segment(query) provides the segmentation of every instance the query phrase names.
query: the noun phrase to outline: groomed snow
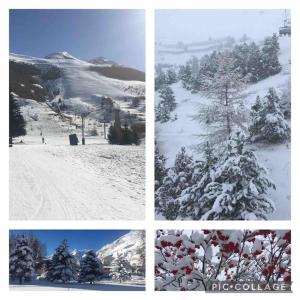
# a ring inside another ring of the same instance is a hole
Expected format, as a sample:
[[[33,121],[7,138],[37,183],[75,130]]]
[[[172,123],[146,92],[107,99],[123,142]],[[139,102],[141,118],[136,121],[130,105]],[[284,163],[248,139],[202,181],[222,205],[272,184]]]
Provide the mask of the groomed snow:
[[[97,127],[100,136],[86,136],[86,145],[70,146],[68,134],[76,132],[81,141],[80,130],[70,125],[68,119],[62,120],[43,103],[39,103],[32,100],[23,100],[22,112],[27,121],[27,135],[16,140],[10,152],[10,219],[25,220],[52,220],[56,219],[81,220],[132,220],[143,219],[145,215],[145,152],[144,145],[134,146],[109,145],[103,137],[103,127]],[[86,132],[98,124],[88,119],[86,123]],[[46,144],[42,144],[41,130],[45,139]]]

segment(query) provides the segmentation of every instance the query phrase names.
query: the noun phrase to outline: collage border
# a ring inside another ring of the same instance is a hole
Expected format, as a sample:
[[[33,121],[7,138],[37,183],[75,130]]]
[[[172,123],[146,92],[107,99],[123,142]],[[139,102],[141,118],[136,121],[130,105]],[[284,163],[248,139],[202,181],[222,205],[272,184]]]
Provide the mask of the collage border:
[[[299,226],[299,218],[297,214],[300,210],[299,198],[300,194],[297,188],[298,167],[300,160],[297,155],[300,151],[300,142],[296,138],[297,131],[293,129],[300,127],[300,121],[295,114],[299,111],[300,95],[297,80],[300,76],[299,56],[297,52],[300,40],[300,16],[299,1],[257,0],[248,1],[228,0],[211,0],[207,2],[200,0],[187,0],[183,1],[173,0],[154,0],[150,1],[126,0],[113,0],[107,1],[96,0],[2,0],[0,6],[0,34],[1,38],[0,57],[1,87],[0,91],[1,99],[6,99],[8,87],[8,8],[63,8],[77,9],[81,8],[102,9],[146,9],[146,96],[147,102],[146,111],[146,221],[12,221],[8,220],[8,201],[9,197],[8,186],[8,151],[6,135],[8,131],[8,113],[1,120],[1,188],[2,192],[1,203],[1,225],[0,229],[2,242],[1,265],[1,290],[8,299],[17,299],[20,293],[12,293],[8,291],[8,280],[3,280],[8,275],[8,229],[142,229],[146,229],[146,292],[124,292],[121,297],[125,299],[140,299],[141,296],[150,299],[155,295],[158,299],[174,299],[174,292],[154,292],[154,230],[159,229],[246,229],[292,229],[292,277],[294,281],[293,293],[285,296],[292,298],[299,296],[297,286],[299,286],[300,259],[296,255],[300,253],[299,242],[296,233]],[[292,46],[292,164],[291,169],[292,175],[291,187],[292,193],[291,208],[291,221],[154,221],[154,214],[154,126],[154,66],[155,62],[154,51],[155,35],[154,37],[155,9],[238,9],[291,9],[293,26]],[[25,299],[39,299],[42,295],[46,299],[52,298],[54,292],[26,292],[21,296]],[[116,296],[115,292],[105,292],[99,296],[107,299],[114,299]],[[98,291],[84,294],[86,299],[95,299],[99,297]],[[240,296],[237,294],[222,294],[223,298],[233,299]],[[188,295],[190,299],[196,299],[204,295],[196,292]],[[278,294],[256,294],[257,297],[264,297],[268,295],[273,298],[282,296]],[[8,111],[8,104],[2,101],[1,106],[1,111]],[[82,299],[81,293],[73,293],[72,298],[77,299]],[[214,299],[220,295],[205,294],[205,297]],[[243,297],[253,297],[249,294],[244,294]]]

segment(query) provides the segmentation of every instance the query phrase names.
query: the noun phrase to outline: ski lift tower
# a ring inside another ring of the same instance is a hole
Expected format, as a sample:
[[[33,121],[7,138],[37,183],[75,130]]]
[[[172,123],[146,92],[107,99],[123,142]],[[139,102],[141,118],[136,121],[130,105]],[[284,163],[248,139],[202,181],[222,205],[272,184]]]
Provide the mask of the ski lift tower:
[[[287,17],[287,12],[285,9],[285,16],[283,26],[279,28],[279,35],[282,36],[287,36],[285,35],[291,36],[291,19]]]
[[[88,112],[82,112],[80,116],[81,116],[81,118],[82,126],[81,124],[82,130],[82,145],[85,145],[85,121],[86,117],[90,114],[90,111],[86,111]]]

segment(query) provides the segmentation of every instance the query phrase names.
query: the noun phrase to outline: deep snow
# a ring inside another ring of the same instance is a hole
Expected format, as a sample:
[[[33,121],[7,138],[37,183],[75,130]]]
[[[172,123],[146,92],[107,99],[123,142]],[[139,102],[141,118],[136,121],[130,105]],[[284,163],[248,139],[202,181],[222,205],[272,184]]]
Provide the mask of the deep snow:
[[[199,157],[199,153],[195,150],[195,146],[202,143],[201,135],[205,134],[207,130],[206,124],[201,123],[193,119],[199,109],[200,105],[209,103],[209,99],[199,93],[194,94],[183,88],[181,81],[171,85],[176,99],[177,105],[176,109],[172,112],[172,117],[177,116],[177,120],[164,123],[156,122],[156,137],[160,150],[167,158],[167,166],[171,166],[174,162],[176,155],[182,146],[186,147],[189,153]],[[278,220],[289,220],[291,215],[291,189],[290,185],[291,173],[291,166],[290,143],[274,145],[251,145],[251,148],[254,150],[259,162],[261,162],[269,172],[269,178],[276,184],[276,190],[270,190],[269,195],[271,199],[275,202],[276,210],[273,214],[269,215],[269,219]],[[244,92],[244,99],[245,107],[249,109],[255,101],[257,95],[264,97],[270,87],[274,87],[280,96],[283,91],[290,88],[289,86],[291,75],[291,54],[290,37],[279,37],[280,48],[279,59],[282,66],[282,71],[278,74],[269,77],[255,84],[249,85]],[[177,55],[164,53],[162,62],[162,56],[157,56],[157,63],[174,64],[184,64],[187,60],[187,55],[191,58],[192,54],[188,53]],[[208,52],[200,52],[195,55],[199,58]],[[156,94],[156,104],[160,101],[158,92]],[[159,214],[156,219],[164,219]],[[162,48],[159,45],[158,49]]]

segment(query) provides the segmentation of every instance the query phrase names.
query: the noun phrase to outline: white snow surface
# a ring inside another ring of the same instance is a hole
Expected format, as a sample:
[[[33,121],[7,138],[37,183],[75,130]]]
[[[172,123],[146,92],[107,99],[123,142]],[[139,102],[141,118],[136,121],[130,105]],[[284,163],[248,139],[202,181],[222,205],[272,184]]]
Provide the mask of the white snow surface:
[[[172,112],[171,119],[177,114],[177,120],[164,123],[156,122],[156,137],[160,150],[167,158],[167,166],[169,167],[173,165],[177,153],[183,146],[187,148],[187,152],[194,155],[196,159],[201,158],[200,154],[196,152],[194,146],[201,144],[202,140],[201,136],[207,132],[207,125],[194,120],[193,116],[197,114],[200,104],[209,104],[209,99],[199,93],[193,94],[189,91],[183,88],[181,81],[171,85],[177,104],[176,109]],[[269,194],[270,198],[274,201],[277,209],[273,214],[269,215],[269,219],[278,220],[289,220],[291,215],[291,208],[290,199],[291,189],[290,184],[291,173],[290,175],[291,166],[290,143],[271,145],[251,145],[251,149],[254,150],[259,162],[261,162],[269,172],[269,178],[276,184],[276,190],[270,190]],[[279,37],[280,51],[279,56],[279,60],[282,66],[282,71],[278,74],[269,77],[255,84],[249,85],[244,92],[244,103],[249,112],[251,107],[254,103],[257,95],[264,97],[270,87],[274,87],[280,96],[284,90],[288,89],[291,76],[291,45],[290,37]],[[164,63],[174,64],[174,54],[164,54]],[[187,57],[177,57],[177,63],[185,63]],[[156,104],[160,101],[159,94],[156,92]],[[156,219],[164,219],[162,215],[157,215]],[[156,62],[161,63],[161,59],[159,56]],[[197,57],[202,57],[198,52]]]
[[[145,283],[143,278],[139,278],[136,275],[136,278],[132,278],[132,280],[125,281],[121,283],[114,281],[107,280],[97,281],[92,285],[84,283],[75,283],[57,284],[53,283],[43,280],[37,280],[27,283],[20,285],[11,283],[8,288],[12,291],[85,291],[89,290],[94,291],[145,291]]]
[[[33,100],[19,100],[25,102],[22,108],[23,114],[27,121],[27,135],[19,138],[10,150],[10,219],[19,220],[56,220],[60,219],[77,220],[130,220],[143,219],[145,214],[145,153],[144,145],[136,146],[129,146],[109,145],[103,137],[103,127],[97,127],[100,136],[89,136],[88,131],[95,126],[100,126],[93,120],[86,119],[86,145],[70,146],[68,134],[76,132],[81,141],[80,129],[70,124],[68,119],[63,120],[44,103],[39,103]],[[41,130],[45,139],[46,144],[42,144],[40,134]]]

